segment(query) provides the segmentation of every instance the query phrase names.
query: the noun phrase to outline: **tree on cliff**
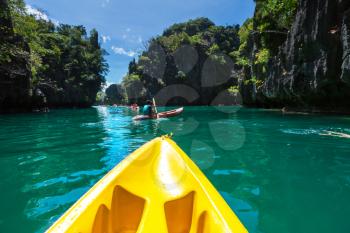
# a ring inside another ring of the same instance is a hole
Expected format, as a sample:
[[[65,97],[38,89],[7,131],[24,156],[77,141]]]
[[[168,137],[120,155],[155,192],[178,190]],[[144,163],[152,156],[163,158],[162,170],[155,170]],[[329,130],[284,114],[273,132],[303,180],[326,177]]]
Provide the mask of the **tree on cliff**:
[[[236,59],[238,64],[242,66],[243,70],[242,74],[241,91],[243,98],[245,104],[255,104],[256,93],[263,85],[268,73],[268,63],[271,58],[278,55],[280,46],[286,41],[288,33],[294,20],[295,15],[298,3],[298,0],[255,0],[256,4],[255,12],[253,17],[246,20],[239,30],[240,45],[239,50],[233,53],[233,55]]]
[[[97,30],[92,30],[88,36],[84,26],[59,25],[57,26],[50,21],[27,13],[23,0],[9,0],[9,20],[6,22],[11,22],[13,34],[21,36],[29,45],[28,53],[28,66],[30,71],[26,78],[29,82],[33,93],[42,93],[47,98],[47,105],[52,106],[89,106],[95,102],[96,95],[105,81],[104,76],[109,67],[104,58],[106,52],[99,46],[99,36]],[[9,41],[6,43],[0,41],[3,53],[0,58],[1,65],[4,65],[4,59],[8,59],[8,53],[16,51],[15,57],[25,54],[19,45]],[[33,100],[31,105],[36,105],[40,107],[41,103],[38,99],[28,96],[25,98]],[[18,84],[13,84],[16,89]],[[7,65],[9,70],[13,69]]]
[[[205,104],[210,104],[213,100],[220,92],[229,90],[233,86],[238,84],[233,72],[235,67],[233,57],[229,57],[232,52],[238,49],[239,44],[238,31],[240,26],[216,26],[213,22],[206,18],[200,18],[173,25],[164,31],[162,35],[150,40],[146,49],[139,57],[137,61],[133,60],[129,66],[129,71],[121,83],[126,88],[128,103],[141,102],[156,95],[165,87],[177,85],[185,85],[198,95],[196,99],[189,98],[187,91],[182,92],[176,91],[176,94],[181,96],[174,96],[168,100],[166,104]],[[202,84],[209,80],[209,85],[203,87]],[[156,96],[164,100],[165,97]],[[190,103],[187,100],[191,99]]]
[[[0,112],[13,111],[24,111],[30,109],[30,99],[31,87],[30,83],[31,73],[29,69],[30,50],[28,45],[24,39],[15,32],[11,16],[11,8],[8,4],[7,0],[0,0]]]

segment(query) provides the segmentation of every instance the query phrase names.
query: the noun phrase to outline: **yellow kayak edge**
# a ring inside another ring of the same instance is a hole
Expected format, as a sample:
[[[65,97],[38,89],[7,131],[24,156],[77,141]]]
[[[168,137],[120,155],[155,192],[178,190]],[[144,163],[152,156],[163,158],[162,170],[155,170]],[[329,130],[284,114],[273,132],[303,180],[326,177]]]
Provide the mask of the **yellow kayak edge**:
[[[197,166],[173,140],[165,136],[156,138],[137,149],[116,166],[101,179],[61,216],[46,232],[50,233],[63,232],[127,232],[142,233],[165,232],[173,233],[182,232],[198,233],[215,232],[248,232],[244,226],[219,193]]]

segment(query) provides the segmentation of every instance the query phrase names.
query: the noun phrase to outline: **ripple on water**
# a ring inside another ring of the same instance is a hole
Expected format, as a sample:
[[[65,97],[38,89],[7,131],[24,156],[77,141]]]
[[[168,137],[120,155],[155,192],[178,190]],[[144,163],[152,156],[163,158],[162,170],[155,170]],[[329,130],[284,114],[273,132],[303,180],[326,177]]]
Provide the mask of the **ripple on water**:
[[[59,184],[62,185],[70,183],[75,183],[83,180],[83,178],[91,176],[94,177],[100,175],[106,171],[101,169],[102,170],[90,170],[74,172],[68,176],[65,176],[48,179],[34,184],[29,184],[25,185],[22,189],[22,192],[31,192],[38,189],[43,188],[47,189],[50,186]]]
[[[321,131],[320,130],[310,129],[281,129],[280,131],[287,134],[302,135],[312,135],[317,134]]]
[[[28,201],[27,205],[24,211],[25,215],[30,219],[34,219],[42,215],[47,214],[48,214],[63,206],[67,206],[73,203],[89,189],[89,187],[80,187],[82,188],[77,188],[65,193],[61,195],[51,196],[40,198],[39,199],[33,198],[32,199]]]
[[[344,138],[350,138],[350,129],[336,128],[330,128],[326,129],[322,128],[320,129],[280,129],[280,131],[287,134],[302,135],[313,135],[326,136]]]
[[[32,164],[36,162],[38,162],[47,158],[47,157],[48,156],[44,155],[34,156],[36,155],[30,156],[31,155],[27,156],[26,157],[27,160],[23,161],[18,164],[20,166],[28,164]],[[24,159],[23,156],[22,159]]]
[[[246,201],[233,197],[236,195],[226,192],[224,192],[220,191],[220,193],[224,198],[228,204],[232,207],[235,213],[238,214],[240,219],[248,230],[249,229],[250,232],[260,232],[256,229],[258,229],[259,217],[259,213],[258,209],[254,208],[251,204]]]
[[[95,128],[103,126],[103,122],[92,122],[88,123],[82,123],[81,125],[82,127],[91,128]]]
[[[81,178],[79,177],[74,178],[62,177],[57,177],[59,178],[54,178],[50,179],[40,182],[30,185],[26,185],[23,187],[22,192],[31,192],[34,190],[42,188],[47,188],[52,185],[61,184],[73,183],[81,180]]]
[[[227,176],[235,174],[240,174],[244,175],[243,174],[247,175],[251,174],[246,170],[242,169],[215,169],[213,173],[214,176]]]

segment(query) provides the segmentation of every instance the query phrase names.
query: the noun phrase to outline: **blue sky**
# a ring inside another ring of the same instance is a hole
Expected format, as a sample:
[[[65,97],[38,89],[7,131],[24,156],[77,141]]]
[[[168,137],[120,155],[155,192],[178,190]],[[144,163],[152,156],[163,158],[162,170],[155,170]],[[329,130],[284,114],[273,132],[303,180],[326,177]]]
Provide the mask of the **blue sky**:
[[[253,16],[254,4],[253,0],[125,0],[127,1],[119,0],[24,0],[31,8],[43,10],[48,17],[55,22],[76,25],[83,25],[89,30],[96,28],[100,34],[102,47],[105,48],[110,55],[106,57],[110,67],[110,71],[106,78],[108,83],[118,83],[127,72],[129,62],[143,49],[143,43],[152,37],[161,34],[165,28],[175,23],[183,22],[189,19],[200,17],[207,17],[218,25],[226,25],[241,24],[249,17]]]

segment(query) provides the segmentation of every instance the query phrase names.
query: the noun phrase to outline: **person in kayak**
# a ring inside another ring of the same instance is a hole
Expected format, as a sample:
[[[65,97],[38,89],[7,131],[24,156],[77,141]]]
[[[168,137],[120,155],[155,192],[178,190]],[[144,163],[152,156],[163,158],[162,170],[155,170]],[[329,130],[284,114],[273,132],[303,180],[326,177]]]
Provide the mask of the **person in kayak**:
[[[154,114],[153,105],[152,101],[148,100],[147,99],[146,103],[143,108],[143,113],[144,115],[153,116]]]
[[[138,110],[139,108],[139,106],[135,103],[133,104],[129,107],[133,110]]]

